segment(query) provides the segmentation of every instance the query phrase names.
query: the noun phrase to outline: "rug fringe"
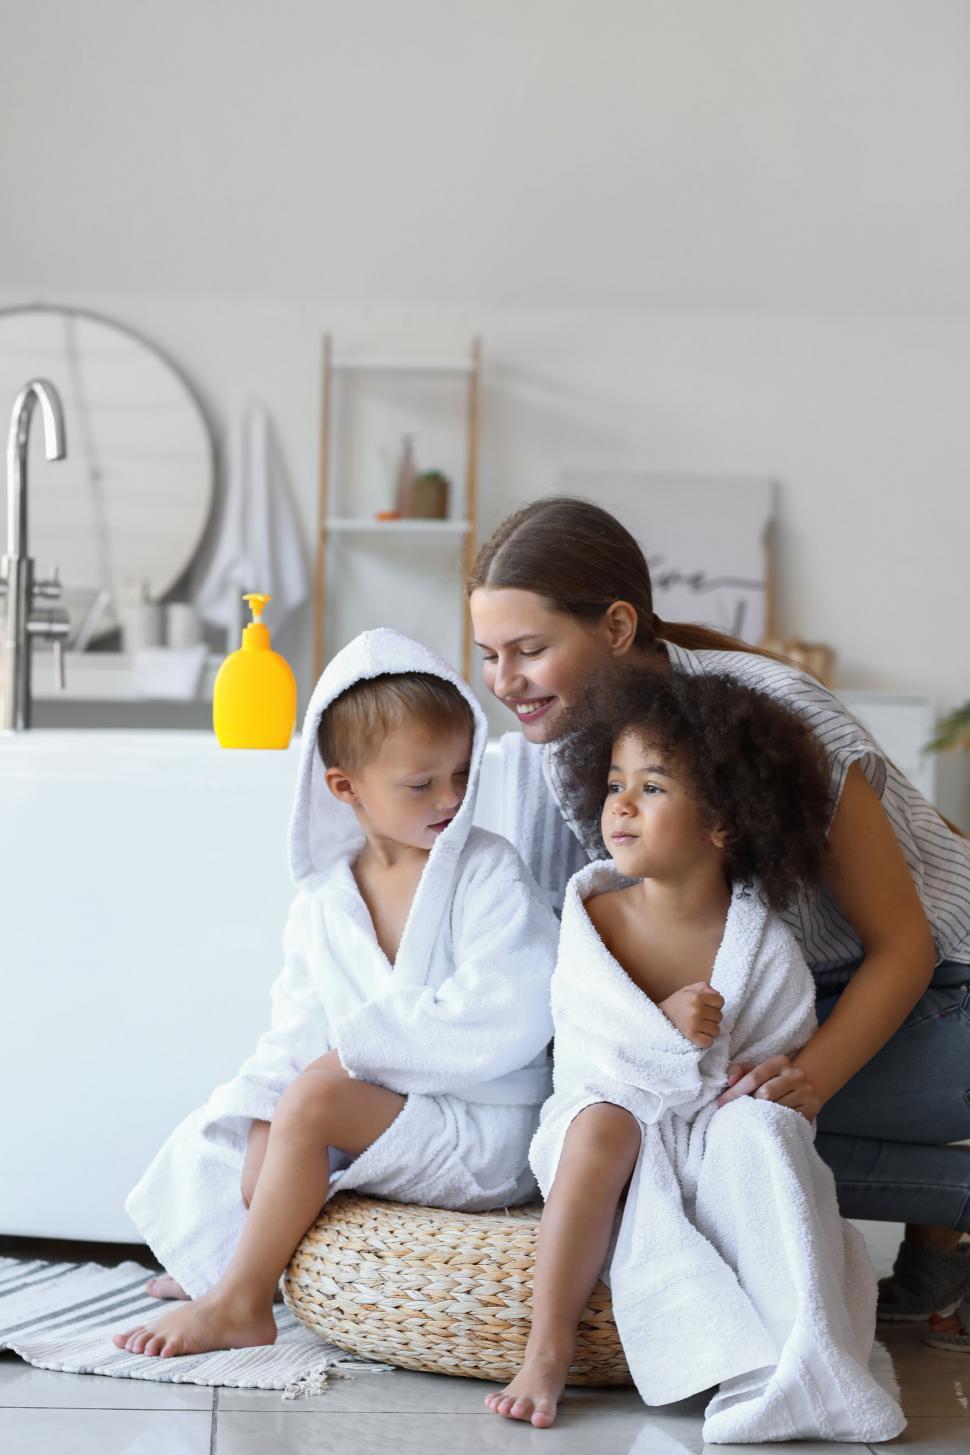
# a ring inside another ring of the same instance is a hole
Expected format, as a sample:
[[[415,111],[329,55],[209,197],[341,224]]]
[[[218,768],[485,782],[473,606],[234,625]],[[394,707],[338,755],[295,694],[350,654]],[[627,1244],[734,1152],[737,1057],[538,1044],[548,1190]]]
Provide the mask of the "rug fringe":
[[[291,1400],[321,1395],[327,1392],[332,1379],[353,1378],[363,1374],[394,1372],[394,1366],[358,1361],[349,1356],[345,1359],[337,1359],[330,1357],[321,1364],[288,1383],[283,1390],[283,1400]]]

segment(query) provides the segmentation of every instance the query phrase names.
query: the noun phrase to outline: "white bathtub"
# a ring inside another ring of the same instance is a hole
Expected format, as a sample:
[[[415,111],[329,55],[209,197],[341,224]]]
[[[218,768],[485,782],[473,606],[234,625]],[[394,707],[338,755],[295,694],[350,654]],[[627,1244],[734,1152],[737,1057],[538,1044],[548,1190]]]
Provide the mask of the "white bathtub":
[[[4,990],[0,1034],[0,1233],[125,1241],[137,1236],[122,1207],[123,1198],[173,1125],[236,1069],[268,1021],[268,987],[277,973],[282,929],[292,891],[287,858],[288,827],[299,744],[284,752],[224,752],[206,732],[36,732],[0,739],[0,957]],[[497,823],[495,747],[488,748],[476,819],[490,828]]]

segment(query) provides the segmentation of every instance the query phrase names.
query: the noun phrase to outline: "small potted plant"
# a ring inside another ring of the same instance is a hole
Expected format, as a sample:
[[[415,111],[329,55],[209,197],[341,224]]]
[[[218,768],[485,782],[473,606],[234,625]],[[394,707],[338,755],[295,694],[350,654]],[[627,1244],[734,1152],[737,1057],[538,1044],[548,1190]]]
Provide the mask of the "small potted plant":
[[[935,736],[927,745],[926,751],[933,752],[970,748],[970,700],[937,722]]]

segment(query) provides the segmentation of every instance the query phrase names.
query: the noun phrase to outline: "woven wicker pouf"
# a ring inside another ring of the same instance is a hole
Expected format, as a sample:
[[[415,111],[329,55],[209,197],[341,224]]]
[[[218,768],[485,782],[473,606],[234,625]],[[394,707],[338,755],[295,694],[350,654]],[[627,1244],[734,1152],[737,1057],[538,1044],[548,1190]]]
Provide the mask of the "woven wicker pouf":
[[[298,1246],[283,1281],[284,1298],[296,1317],[326,1340],[351,1353],[410,1369],[505,1382],[518,1371],[528,1335],[532,1308],[532,1277],[540,1208],[528,1207],[493,1213],[459,1213],[347,1194],[336,1196]],[[631,1382],[612,1316],[609,1290],[599,1282],[584,1312],[569,1383],[581,1385],[623,1385]]]

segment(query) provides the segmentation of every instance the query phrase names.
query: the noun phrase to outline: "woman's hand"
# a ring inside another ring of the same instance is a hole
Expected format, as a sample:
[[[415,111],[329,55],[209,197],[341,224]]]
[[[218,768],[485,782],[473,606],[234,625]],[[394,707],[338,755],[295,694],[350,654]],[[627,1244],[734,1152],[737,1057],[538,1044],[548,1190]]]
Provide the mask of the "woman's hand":
[[[754,1067],[732,1062],[728,1069],[728,1088],[717,1101],[719,1108],[742,1096],[751,1095],[758,1099],[773,1101],[797,1111],[807,1119],[812,1120],[818,1115],[822,1102],[807,1073],[787,1057],[780,1055],[768,1059]]]
[[[663,1001],[658,1003],[658,1007],[686,1038],[702,1049],[708,1049],[713,1043],[720,1030],[724,1000],[722,996],[704,981],[680,989]]]

